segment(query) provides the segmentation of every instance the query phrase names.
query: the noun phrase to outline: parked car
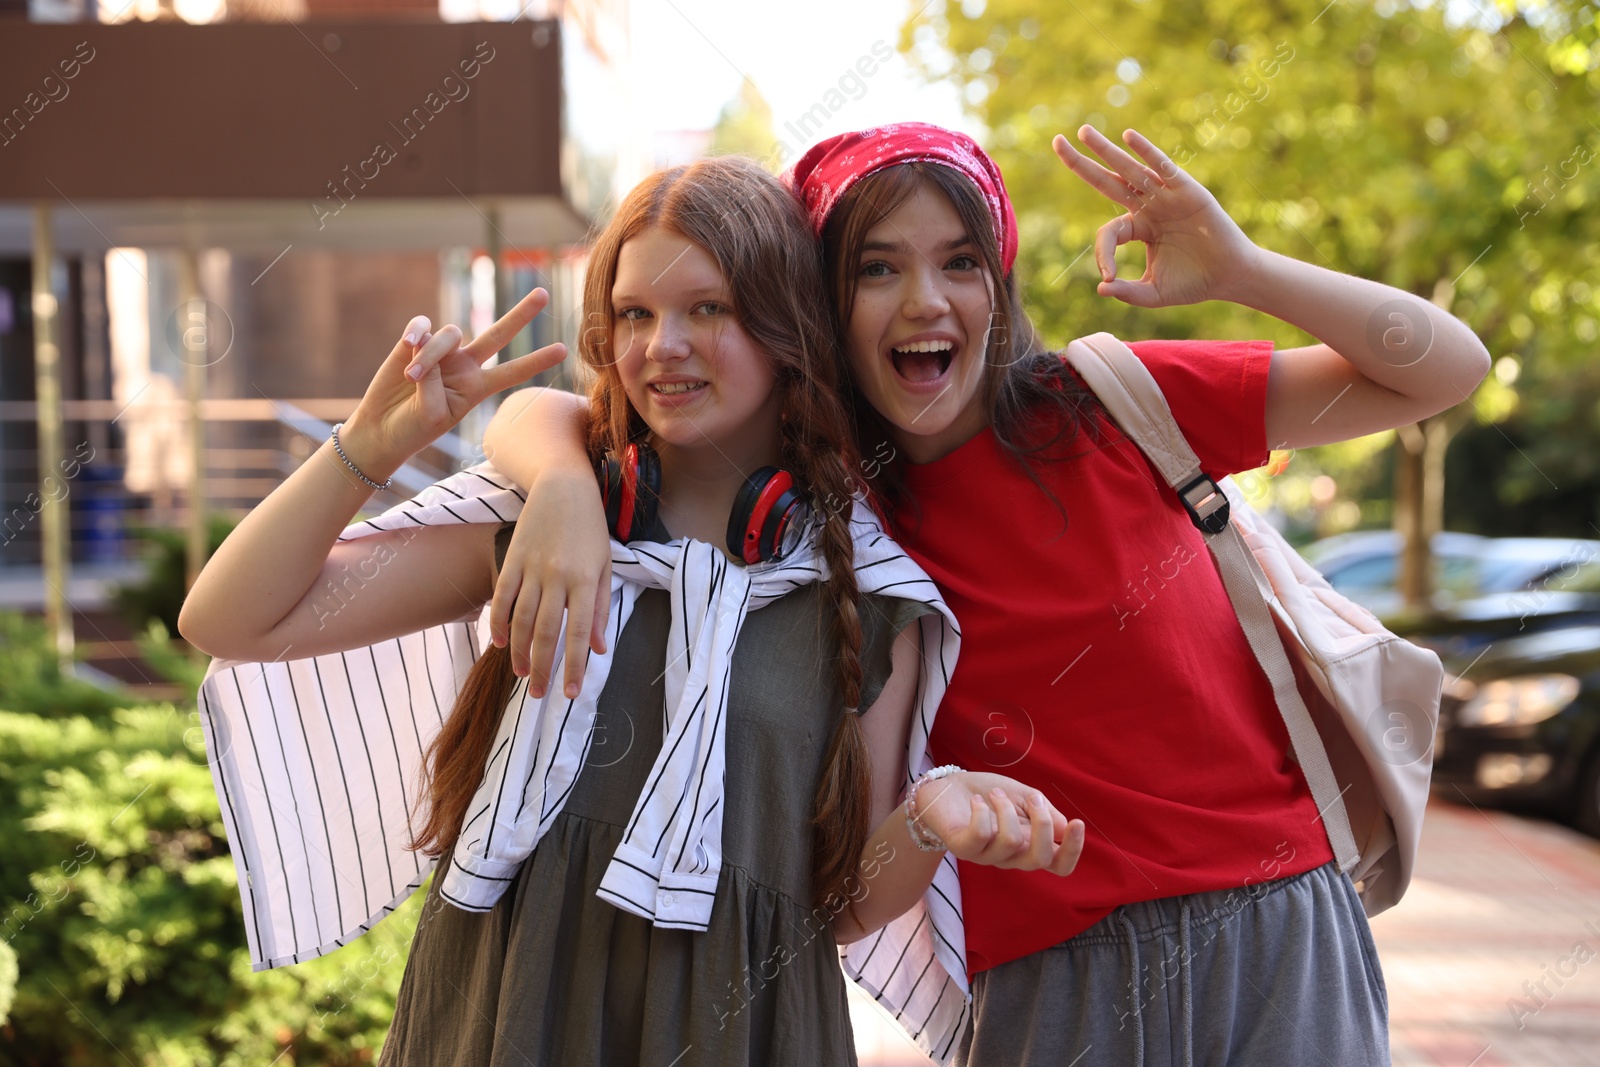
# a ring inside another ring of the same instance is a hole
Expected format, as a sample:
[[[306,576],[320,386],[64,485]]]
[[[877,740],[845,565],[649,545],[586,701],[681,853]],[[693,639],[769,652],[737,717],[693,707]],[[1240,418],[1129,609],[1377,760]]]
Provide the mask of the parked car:
[[[1502,806],[1529,807],[1559,814],[1587,832],[1600,837],[1600,560],[1562,567],[1531,588],[1466,601],[1404,636],[1439,652],[1448,672],[1434,751],[1433,782],[1443,796]]]
[[[1473,597],[1539,587],[1550,576],[1600,557],[1600,541],[1553,538],[1487,538],[1471,534],[1441,532],[1432,538],[1434,609],[1446,611]],[[1339,592],[1381,616],[1393,614],[1403,605],[1396,585],[1402,536],[1394,531],[1359,531],[1319,540],[1301,553]]]

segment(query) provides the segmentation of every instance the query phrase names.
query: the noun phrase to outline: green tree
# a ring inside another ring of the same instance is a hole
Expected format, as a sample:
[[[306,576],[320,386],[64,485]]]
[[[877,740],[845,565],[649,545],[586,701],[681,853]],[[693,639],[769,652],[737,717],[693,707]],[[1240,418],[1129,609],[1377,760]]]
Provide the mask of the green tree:
[[[929,79],[954,79],[990,132],[989,143],[1017,202],[1029,302],[1047,336],[1057,342],[1102,328],[1124,336],[1265,336],[1284,346],[1309,343],[1298,331],[1237,306],[1211,303],[1150,313],[1097,297],[1090,239],[1116,209],[1067,174],[1048,147],[1052,136],[1088,123],[1109,131],[1140,128],[1207,186],[1259,244],[1324,266],[1381,280],[1444,305],[1474,328],[1501,362],[1470,403],[1393,435],[1394,519],[1419,549],[1444,516],[1442,476],[1446,445],[1465,422],[1504,444],[1497,486],[1468,471],[1479,498],[1499,492],[1499,503],[1538,507],[1553,484],[1600,486],[1589,457],[1600,451],[1593,406],[1576,415],[1567,385],[1595,346],[1600,308],[1600,129],[1594,122],[1600,79],[1595,7],[1563,0],[1504,8],[1359,0],[1077,0],[1067,5],[1039,5],[1028,0],[935,4],[906,24],[901,45]],[[1315,451],[1310,469],[1352,471],[1376,451],[1364,442]],[[1549,429],[1580,433],[1584,448],[1546,435]],[[1587,522],[1600,521],[1600,493],[1590,491]],[[1428,571],[1414,552],[1407,568],[1418,579]]]
[[[758,88],[747,79],[740,84],[739,93],[724,106],[713,129],[709,155],[744,154],[771,165],[776,138],[773,127],[773,113],[769,104]]]
[[[6,943],[0,941],[0,1027],[6,1023],[14,996],[18,974],[17,962],[14,950]]]

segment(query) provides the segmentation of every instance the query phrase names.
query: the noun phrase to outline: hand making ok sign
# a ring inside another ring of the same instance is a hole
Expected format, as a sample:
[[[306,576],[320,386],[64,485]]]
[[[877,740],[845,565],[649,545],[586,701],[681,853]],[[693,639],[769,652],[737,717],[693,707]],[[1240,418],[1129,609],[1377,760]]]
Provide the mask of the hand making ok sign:
[[[1233,298],[1258,265],[1261,250],[1254,245],[1208,191],[1142,135],[1129,129],[1123,139],[1144,160],[1136,159],[1087,124],[1078,130],[1080,140],[1107,164],[1103,166],[1076,150],[1062,134],[1054,137],[1053,148],[1065,166],[1099,192],[1128,211],[1103,225],[1096,233],[1095,256],[1102,278],[1096,292],[1138,306],[1153,308]],[[1117,279],[1115,249],[1134,240],[1147,245],[1147,267],[1139,280]]]

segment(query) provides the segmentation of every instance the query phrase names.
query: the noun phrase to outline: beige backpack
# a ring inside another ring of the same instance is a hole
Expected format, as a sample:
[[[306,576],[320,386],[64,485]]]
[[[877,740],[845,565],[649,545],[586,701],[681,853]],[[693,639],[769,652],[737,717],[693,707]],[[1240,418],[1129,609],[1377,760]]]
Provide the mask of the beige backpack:
[[[1175,491],[1206,540],[1244,632],[1273,689],[1297,759],[1316,802],[1339,868],[1355,882],[1367,915],[1375,915],[1399,902],[1414,869],[1429,788],[1443,672],[1438,656],[1387,631],[1371,613],[1340,595],[1246,502],[1230,478],[1219,484],[1204,475],[1152,376],[1128,346],[1105,332],[1072,341],[1065,355],[1118,424]]]

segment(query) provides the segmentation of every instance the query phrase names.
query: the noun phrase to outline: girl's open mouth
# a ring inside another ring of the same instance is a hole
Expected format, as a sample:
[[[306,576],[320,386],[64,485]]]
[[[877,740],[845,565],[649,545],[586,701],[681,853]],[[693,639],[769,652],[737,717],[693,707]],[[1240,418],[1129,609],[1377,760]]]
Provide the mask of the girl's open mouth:
[[[947,372],[955,356],[955,344],[947,339],[915,342],[890,349],[891,360],[898,375],[910,382],[934,382]]]

